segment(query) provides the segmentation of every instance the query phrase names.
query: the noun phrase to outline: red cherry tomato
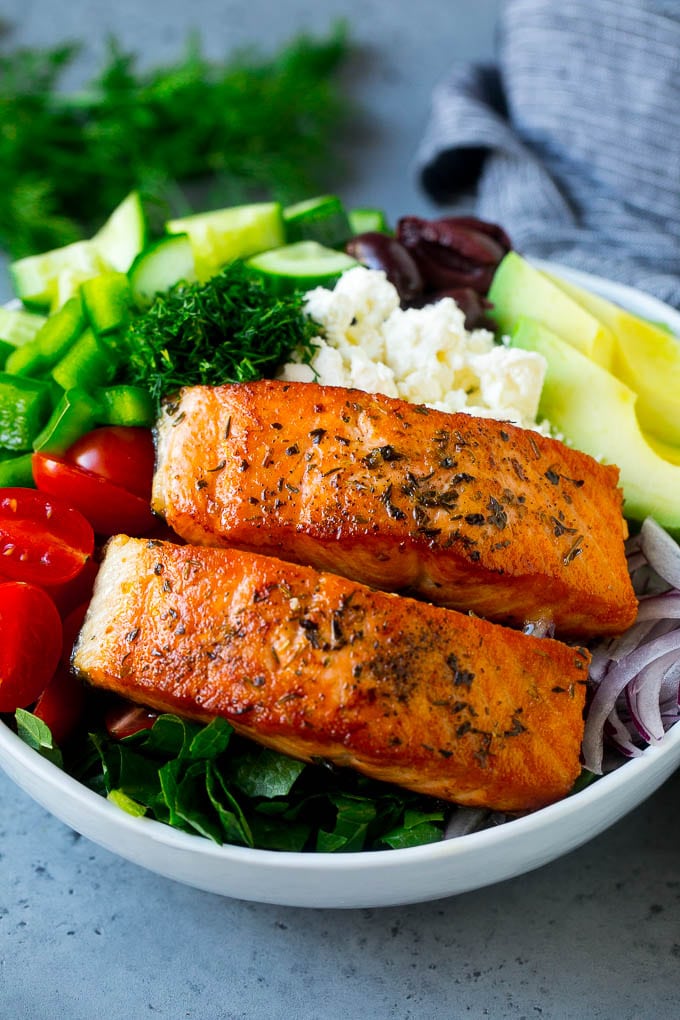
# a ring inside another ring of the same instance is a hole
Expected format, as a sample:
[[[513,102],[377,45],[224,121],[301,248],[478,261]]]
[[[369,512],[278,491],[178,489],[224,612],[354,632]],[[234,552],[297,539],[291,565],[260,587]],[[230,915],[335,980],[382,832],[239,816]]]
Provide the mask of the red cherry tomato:
[[[55,455],[36,453],[33,457],[32,464],[34,480],[39,490],[58,496],[68,501],[84,515],[98,534],[106,536],[122,532],[136,537],[145,534],[156,526],[157,520],[152,513],[148,501],[105,478]]]
[[[93,430],[78,439],[64,454],[65,460],[106,479],[113,484],[150,502],[155,459],[155,453],[152,435],[149,429],[138,427],[105,426]]]
[[[61,660],[54,675],[39,698],[32,712],[48,725],[57,744],[63,743],[71,734],[82,716],[85,700],[85,693],[82,683],[71,673],[70,662],[73,647],[82,625],[88,606],[85,601],[63,619],[62,630],[63,634]]]
[[[62,744],[71,734],[82,716],[85,698],[84,688],[79,680],[73,676],[68,668],[61,664],[34,706],[33,713],[50,728],[55,743]]]
[[[12,712],[19,708],[25,708],[35,702],[45,689],[55,672],[62,649],[62,625],[58,612],[52,600],[40,587],[26,583],[13,581],[0,584],[0,712]]]
[[[69,581],[77,575],[94,551],[94,536],[92,527],[80,512],[58,498],[33,489],[8,487],[0,489],[0,571],[4,577],[39,585],[58,585]]]

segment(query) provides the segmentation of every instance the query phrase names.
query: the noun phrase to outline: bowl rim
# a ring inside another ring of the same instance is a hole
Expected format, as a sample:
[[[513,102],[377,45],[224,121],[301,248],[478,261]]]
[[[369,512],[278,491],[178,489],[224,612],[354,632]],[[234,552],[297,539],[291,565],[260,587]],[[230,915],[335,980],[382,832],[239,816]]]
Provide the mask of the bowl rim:
[[[154,843],[188,851],[227,862],[250,862],[269,866],[273,863],[285,870],[296,869],[303,861],[306,871],[323,873],[367,867],[372,868],[397,867],[403,864],[415,864],[444,857],[455,857],[464,851],[481,850],[507,836],[529,836],[543,830],[555,820],[563,820],[585,809],[593,807],[675,752],[680,766],[680,723],[670,728],[658,744],[648,746],[637,756],[595,780],[583,789],[545,807],[486,829],[414,847],[329,854],[306,851],[282,851],[245,847],[227,843],[218,844],[202,836],[183,831],[151,818],[131,815],[88,787],[34,750],[0,719],[0,765],[3,749],[21,767],[56,793],[60,792],[98,816],[111,822],[118,827],[139,833],[140,822]]]

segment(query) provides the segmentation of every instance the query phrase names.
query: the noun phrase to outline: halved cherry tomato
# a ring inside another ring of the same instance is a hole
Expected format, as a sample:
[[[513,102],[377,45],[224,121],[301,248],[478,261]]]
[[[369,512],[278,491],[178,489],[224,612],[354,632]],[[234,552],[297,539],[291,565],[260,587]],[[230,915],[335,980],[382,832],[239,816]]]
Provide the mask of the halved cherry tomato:
[[[34,480],[39,490],[58,496],[68,501],[84,515],[98,534],[106,536],[122,532],[136,537],[145,534],[156,526],[157,520],[152,513],[148,501],[101,476],[72,463],[61,457],[51,454],[35,453],[32,462]]]
[[[85,699],[83,684],[61,663],[56,672],[43,691],[33,709],[33,713],[50,728],[55,743],[62,744],[71,734],[82,716]]]
[[[69,581],[77,575],[94,550],[94,536],[92,527],[79,511],[53,495],[27,488],[1,488],[0,493],[0,574],[13,580],[40,585],[58,585]]]
[[[71,673],[70,662],[72,651],[88,608],[88,602],[84,602],[65,616],[62,625],[62,643],[61,660],[54,675],[47,685],[33,709],[33,713],[48,725],[56,743],[61,744],[70,736],[82,716],[85,702],[85,693],[82,683]]]
[[[93,430],[79,438],[64,454],[65,460],[106,479],[114,484],[150,502],[155,458],[155,453],[152,435],[149,429],[138,427],[105,426]]]
[[[12,581],[0,584],[0,712],[12,712],[19,708],[25,708],[37,700],[47,686],[55,672],[62,649],[62,623],[52,599],[40,588],[32,584]]]

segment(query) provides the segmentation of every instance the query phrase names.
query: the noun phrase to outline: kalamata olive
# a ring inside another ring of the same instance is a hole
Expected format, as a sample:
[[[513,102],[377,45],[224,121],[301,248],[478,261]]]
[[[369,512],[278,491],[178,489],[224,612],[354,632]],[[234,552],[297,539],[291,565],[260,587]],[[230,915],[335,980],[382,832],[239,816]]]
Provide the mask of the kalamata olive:
[[[427,289],[471,288],[483,295],[488,292],[496,267],[512,246],[507,234],[499,226],[471,217],[445,217],[435,220],[428,220],[410,215],[399,220],[397,228],[397,240],[410,252],[418,266]]]
[[[423,289],[423,281],[416,262],[403,245],[392,236],[377,232],[367,232],[351,238],[346,245],[346,252],[368,268],[383,270],[389,280],[397,290],[402,301],[409,302],[419,297]]]

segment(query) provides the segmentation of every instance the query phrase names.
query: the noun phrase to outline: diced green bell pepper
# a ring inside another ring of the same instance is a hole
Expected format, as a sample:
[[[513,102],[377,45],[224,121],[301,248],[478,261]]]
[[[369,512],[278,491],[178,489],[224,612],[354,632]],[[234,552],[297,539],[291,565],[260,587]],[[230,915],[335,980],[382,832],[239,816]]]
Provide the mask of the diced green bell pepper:
[[[113,272],[104,273],[84,282],[80,288],[84,307],[91,326],[97,336],[104,336],[121,328],[128,322],[132,301],[130,285],[126,274]]]
[[[113,378],[117,367],[117,358],[111,350],[100,343],[92,330],[86,329],[78,338],[52,370],[52,378],[65,390],[76,388],[91,390],[96,387],[104,385]]]
[[[4,369],[8,357],[16,348],[10,343],[0,339],[0,368]]]
[[[80,297],[73,297],[61,309],[47,319],[31,341],[11,353],[6,362],[6,371],[20,375],[35,375],[49,370],[67,353],[85,327],[85,317]]]
[[[48,416],[52,406],[52,390],[50,385],[43,381],[23,378],[2,372],[0,376],[0,447],[17,451],[28,451]]]
[[[155,420],[155,407],[152,399],[145,389],[134,386],[121,385],[105,388],[96,388],[91,394],[78,387],[72,388],[63,394],[47,423],[33,443],[34,450],[49,453],[63,453],[81,436],[101,425],[139,426],[150,427]]]
[[[119,385],[98,389],[95,394],[101,407],[101,416],[98,424],[105,425],[132,426],[142,426],[149,427],[154,424],[156,417],[155,403],[148,391],[141,387],[129,385]]]
[[[64,393],[45,426],[33,443],[34,450],[48,453],[63,453],[81,436],[95,427],[100,422],[102,411],[99,401],[83,390],[76,387]]]
[[[0,487],[16,486],[21,487],[34,487],[32,469],[32,453],[21,453],[0,459]]]

